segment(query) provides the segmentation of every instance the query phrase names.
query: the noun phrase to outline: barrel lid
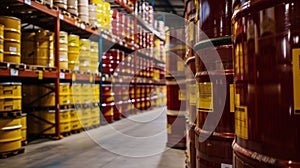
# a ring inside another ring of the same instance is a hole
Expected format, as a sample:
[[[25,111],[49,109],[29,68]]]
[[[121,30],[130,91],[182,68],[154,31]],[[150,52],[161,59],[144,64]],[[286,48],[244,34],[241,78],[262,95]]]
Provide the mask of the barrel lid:
[[[80,39],[80,41],[86,41],[91,42],[89,39]]]
[[[17,17],[9,16],[0,16],[0,18],[8,18],[16,20],[20,20],[18,21],[22,20],[18,18]]]
[[[68,34],[68,33],[64,31],[60,31],[60,34]]]
[[[75,34],[71,34],[68,36],[73,37],[78,37],[79,39],[79,36]]]
[[[0,85],[22,85],[22,83],[16,82],[7,82],[3,83],[0,83]]]

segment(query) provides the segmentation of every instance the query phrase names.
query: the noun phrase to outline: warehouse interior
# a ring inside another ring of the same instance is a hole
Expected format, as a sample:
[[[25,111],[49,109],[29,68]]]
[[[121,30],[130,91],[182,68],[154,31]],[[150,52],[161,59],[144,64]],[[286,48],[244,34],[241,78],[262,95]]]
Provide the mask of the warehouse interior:
[[[300,2],[293,0],[168,0],[161,1],[150,0],[2,0],[0,4],[0,167],[46,167],[89,167],[114,168],[118,167],[141,168],[300,168],[300,91],[299,87],[300,81]]]

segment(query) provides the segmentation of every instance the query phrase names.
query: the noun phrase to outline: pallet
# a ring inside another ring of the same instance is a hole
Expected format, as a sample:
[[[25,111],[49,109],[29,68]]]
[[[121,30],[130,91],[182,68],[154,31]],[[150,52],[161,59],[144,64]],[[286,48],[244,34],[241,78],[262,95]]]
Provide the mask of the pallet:
[[[29,143],[27,142],[29,141],[25,140],[21,142],[23,147],[24,146],[25,146]]]
[[[32,70],[39,70],[43,71],[52,72],[56,71],[58,69],[55,67],[50,67],[38,65],[29,65],[28,64],[27,69]]]
[[[20,63],[12,63],[4,62],[0,62],[0,69],[7,69],[11,68],[9,69],[25,70],[27,67],[27,65]]]
[[[9,112],[5,111],[4,112],[0,112],[0,118],[4,119],[11,118],[17,118],[22,117],[22,111],[7,111]]]
[[[65,73],[71,73],[71,70],[67,69],[60,69],[60,72]]]
[[[25,148],[21,148],[16,150],[5,152],[1,152],[0,155],[0,159],[4,159],[12,156],[17,156],[15,155],[21,154],[25,152]]]
[[[82,129],[72,130],[71,131],[72,134],[77,134],[82,132],[85,131],[81,128]]]
[[[60,134],[64,137],[67,137],[71,135],[71,130],[70,132],[65,132]]]

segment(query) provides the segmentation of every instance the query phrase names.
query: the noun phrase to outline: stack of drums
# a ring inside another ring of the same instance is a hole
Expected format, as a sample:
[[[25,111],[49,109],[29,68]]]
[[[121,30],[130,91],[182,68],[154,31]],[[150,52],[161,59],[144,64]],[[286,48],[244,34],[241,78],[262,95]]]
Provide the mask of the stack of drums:
[[[82,127],[81,123],[79,119],[80,117],[81,111],[78,109],[72,108],[74,109],[69,109],[70,113],[69,111],[70,115],[70,123],[71,131],[74,132],[79,131],[83,128]]]
[[[197,95],[197,90],[195,77],[194,77],[196,72],[195,67],[195,55],[193,49],[192,51],[192,47],[195,43],[195,21],[198,19],[196,15],[196,1],[191,0],[186,2],[185,7],[186,8],[185,17],[189,24],[186,25],[185,29],[186,51],[185,60],[185,64],[187,69],[186,74],[186,78],[187,98],[186,102],[187,108],[187,117],[186,129],[187,127],[186,134],[187,139],[186,146],[187,144],[186,157],[186,167],[191,168],[196,168],[196,159],[195,136],[195,131],[194,131],[196,124],[196,103],[198,98]]]
[[[22,35],[22,62],[26,64],[35,65],[39,65],[51,67],[54,67],[54,34],[51,32],[47,30],[40,30],[37,32],[23,32]]]
[[[111,84],[106,84],[102,86],[102,99],[101,97],[102,103],[102,112],[104,119],[103,123],[110,123],[114,121],[113,119],[114,117],[114,104],[115,106],[114,99],[114,95],[112,91],[112,87]]]
[[[0,119],[0,153],[7,153],[16,151],[21,149],[21,145],[22,135],[21,130],[22,126],[21,123],[21,119],[20,117],[18,118],[12,118]]]
[[[60,58],[60,69],[68,69],[68,33],[66,32],[61,31],[60,34],[60,42],[59,40],[60,44],[59,44],[60,46],[59,51],[60,55],[59,60]]]
[[[99,54],[98,56],[99,52],[98,49],[99,45],[98,47],[98,42],[91,42],[90,55],[90,71],[93,73],[98,73],[98,58]]]
[[[95,105],[90,108],[91,112],[91,125],[94,127],[96,127],[100,125],[100,110],[99,106],[95,104]]]
[[[114,120],[120,120],[122,116],[122,111],[123,95],[125,93],[121,92],[123,91],[123,87],[125,87],[125,85],[118,84],[114,84],[113,87],[114,99],[115,103],[114,110]]]
[[[3,59],[4,45],[4,25],[0,25],[0,62],[3,62],[4,58]]]
[[[78,0],[67,0],[67,11],[72,14],[76,16],[78,16]]]
[[[3,61],[6,62],[20,63],[21,61],[21,45],[20,47],[21,39],[21,20],[17,18],[8,16],[0,16],[0,24],[3,25],[4,25],[4,57]]]
[[[93,26],[97,27],[98,26],[97,23],[97,5],[95,4],[89,4],[89,23]]]
[[[232,144],[234,136],[234,111],[233,82],[232,50],[231,29],[231,18],[232,14],[231,9],[231,0],[223,0],[217,2],[213,0],[200,0],[198,8],[199,8],[199,15],[198,26],[203,31],[197,30],[197,38],[198,43],[194,46],[194,50],[197,52],[196,61],[196,78],[199,91],[199,100],[197,103],[197,124],[195,129],[196,135],[195,139],[197,158],[196,166],[199,167],[211,168],[230,167],[232,166]],[[207,8],[206,10],[207,5],[210,6],[210,12],[206,14]],[[205,38],[206,36],[210,39]]]
[[[90,62],[91,58],[90,54],[91,44],[90,40],[86,39],[80,39],[80,45],[79,62],[79,70],[82,72],[90,72]]]
[[[68,5],[67,0],[53,0],[53,4],[58,7],[62,9],[67,10],[67,3]]]
[[[49,135],[51,136],[56,134],[54,125],[55,123],[55,110],[42,110],[38,111],[31,111],[28,115],[28,134],[35,135],[41,135],[41,134],[45,135]],[[63,133],[69,133],[71,130],[71,124],[70,126],[71,121],[70,110],[63,110],[61,109],[59,114],[60,118],[60,124],[59,122],[60,128],[60,132]],[[41,118],[42,120],[38,119]]]
[[[167,53],[166,72],[167,72],[166,78],[167,92],[167,107],[168,111],[167,112],[168,136],[168,140],[167,145],[171,147],[178,148],[186,148],[185,129],[185,123],[186,101],[186,95],[185,76],[184,63],[183,59],[185,54],[185,49],[183,46],[183,42],[179,40],[184,39],[183,34],[184,36],[184,29],[181,28],[169,30],[168,34],[172,40],[170,40],[169,50]],[[158,79],[160,79],[160,70],[157,70],[157,75],[153,75]]]
[[[37,107],[50,108],[54,108],[55,106],[55,85],[53,84],[48,84],[44,86],[28,85],[24,85],[23,88],[23,104],[28,108]],[[59,97],[60,99],[59,104],[65,106],[71,105],[70,104],[71,100],[70,99],[70,90],[69,83],[61,83],[59,89],[60,89],[60,93]]]
[[[184,79],[178,80],[178,77],[177,80],[173,79],[167,79],[166,83],[167,87],[167,129],[168,137],[167,146],[177,148],[185,148],[186,146],[185,129],[185,124],[186,118],[185,120],[186,100],[186,94],[185,81]]]
[[[98,27],[102,27],[104,23],[104,18],[103,1],[101,0],[90,0],[90,4],[95,4],[96,6],[96,24]]]
[[[233,26],[235,74],[235,140],[233,144],[233,165],[237,168],[265,168],[286,167],[293,168],[300,167],[300,146],[298,145],[300,138],[300,112],[300,93],[299,86],[300,78],[299,73],[300,65],[299,67],[300,44],[298,39],[300,27],[299,19],[300,15],[300,3],[296,0],[283,0],[279,1],[265,0],[253,0],[241,3],[237,0],[234,4],[234,15],[232,20]]]
[[[112,72],[119,72],[119,69],[117,70],[120,60],[120,57],[122,53],[120,52],[123,52],[117,49],[111,49],[107,52],[109,53],[111,57],[109,58],[111,58],[110,62],[112,70],[114,71]]]
[[[79,18],[84,22],[88,23],[89,21],[89,5],[88,0],[79,0],[78,7],[79,14]]]
[[[80,50],[79,41],[80,40],[79,36],[75,35],[69,35],[68,40],[68,68],[71,70],[78,71],[79,69],[79,54]]]

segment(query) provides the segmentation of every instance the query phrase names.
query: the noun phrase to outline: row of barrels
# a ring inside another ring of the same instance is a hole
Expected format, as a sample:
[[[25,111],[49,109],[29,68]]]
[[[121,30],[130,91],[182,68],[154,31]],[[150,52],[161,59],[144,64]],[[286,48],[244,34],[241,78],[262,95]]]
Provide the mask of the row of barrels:
[[[165,90],[163,86],[147,85],[140,85],[136,86],[136,88],[132,85],[124,83],[125,84],[103,84],[102,89],[102,100],[101,105],[102,103],[103,122],[110,123],[115,120],[119,120],[125,117],[139,113],[154,108],[163,106],[165,103]]]
[[[299,23],[297,19],[300,15],[298,8],[300,4],[296,1],[248,0],[244,1],[238,0],[209,1],[204,0],[186,1],[187,9],[185,15],[188,20],[195,23],[194,28],[194,41],[190,40],[193,44],[197,43],[194,48],[186,58],[186,66],[190,68],[194,75],[189,77],[186,81],[187,93],[187,105],[189,118],[187,136],[187,167],[217,167],[253,168],[274,167],[299,167],[299,147],[297,143],[299,139],[298,133],[300,129],[297,125],[300,119],[298,114],[299,108],[299,65]],[[189,91],[197,91],[196,95]],[[192,97],[197,97],[196,102]]]
[[[0,152],[4,157],[4,154],[16,153],[16,151],[20,151],[22,144],[27,144],[27,134],[26,113],[22,112],[22,83],[0,83]]]

